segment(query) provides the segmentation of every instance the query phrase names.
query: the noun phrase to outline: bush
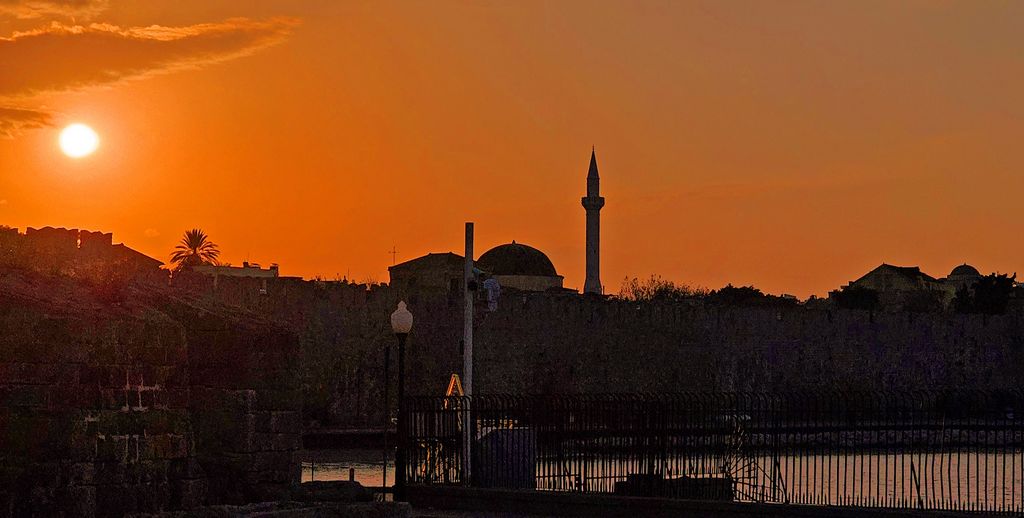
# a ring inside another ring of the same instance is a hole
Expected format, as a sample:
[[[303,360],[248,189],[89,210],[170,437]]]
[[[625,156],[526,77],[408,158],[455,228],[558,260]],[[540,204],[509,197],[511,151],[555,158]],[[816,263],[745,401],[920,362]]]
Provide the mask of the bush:
[[[879,293],[875,290],[867,288],[847,286],[830,294],[838,307],[846,309],[875,310],[879,307]]]
[[[671,281],[652,274],[649,278],[642,281],[637,278],[625,277],[617,297],[631,301],[675,301],[705,296],[709,292],[702,288],[696,288],[683,284],[677,284]]]

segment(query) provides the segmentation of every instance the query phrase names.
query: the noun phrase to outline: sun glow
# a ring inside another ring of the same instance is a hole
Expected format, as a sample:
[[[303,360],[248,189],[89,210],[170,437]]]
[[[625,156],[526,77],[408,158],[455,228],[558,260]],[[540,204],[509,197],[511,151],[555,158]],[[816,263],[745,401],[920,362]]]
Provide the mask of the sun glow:
[[[95,131],[87,125],[76,123],[68,126],[60,132],[59,144],[62,151],[68,156],[74,158],[80,158],[88,155],[95,151],[99,145],[99,137]]]

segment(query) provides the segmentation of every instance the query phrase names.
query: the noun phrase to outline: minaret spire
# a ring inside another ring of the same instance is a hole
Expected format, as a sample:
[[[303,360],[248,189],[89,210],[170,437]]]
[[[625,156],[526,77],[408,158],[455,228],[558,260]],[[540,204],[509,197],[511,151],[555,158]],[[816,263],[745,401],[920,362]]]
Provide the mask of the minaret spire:
[[[600,183],[596,155],[596,149],[592,146],[592,153],[587,178],[586,196],[581,199],[582,204],[586,211],[586,277],[584,287],[584,293],[603,294],[603,287],[600,280],[600,211],[606,201],[600,195]]]
[[[596,150],[592,148],[592,153],[590,161],[589,169],[587,178],[599,178],[597,162],[596,157]]]

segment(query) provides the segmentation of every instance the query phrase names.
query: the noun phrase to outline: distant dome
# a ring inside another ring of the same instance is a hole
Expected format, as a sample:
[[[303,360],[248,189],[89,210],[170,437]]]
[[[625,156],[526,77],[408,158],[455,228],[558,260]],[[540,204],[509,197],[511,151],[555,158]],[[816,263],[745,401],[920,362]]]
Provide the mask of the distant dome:
[[[963,264],[954,268],[949,275],[950,278],[975,277],[981,277],[980,272],[975,268],[967,264]]]
[[[547,256],[539,250],[529,246],[514,242],[497,246],[481,255],[477,261],[477,266],[481,269],[495,275],[536,276],[552,277],[557,276],[555,268]]]

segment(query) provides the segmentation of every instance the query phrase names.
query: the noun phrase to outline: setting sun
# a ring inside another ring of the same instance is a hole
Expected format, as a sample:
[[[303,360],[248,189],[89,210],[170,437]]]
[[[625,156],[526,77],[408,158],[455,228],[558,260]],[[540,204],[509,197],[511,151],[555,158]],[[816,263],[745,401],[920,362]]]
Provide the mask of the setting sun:
[[[74,158],[79,158],[90,154],[96,150],[99,144],[99,137],[95,131],[87,125],[77,123],[68,126],[60,133],[59,142],[62,151],[68,156]]]

